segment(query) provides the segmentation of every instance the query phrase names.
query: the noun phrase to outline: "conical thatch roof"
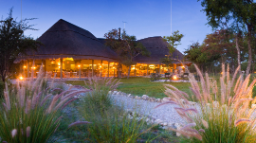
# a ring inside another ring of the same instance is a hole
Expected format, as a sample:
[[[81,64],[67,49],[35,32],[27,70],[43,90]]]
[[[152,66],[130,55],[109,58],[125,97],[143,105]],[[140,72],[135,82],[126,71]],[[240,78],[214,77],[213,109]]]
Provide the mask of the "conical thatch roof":
[[[19,61],[23,59],[38,59],[68,57],[72,57],[75,59],[98,59],[103,60],[116,61],[117,59],[117,54],[98,40],[93,34],[86,30],[70,23],[64,20],[61,19],[57,22],[49,29],[39,38],[38,39],[43,45],[39,47],[37,52],[35,53],[31,52],[31,51],[27,53],[27,56],[23,56],[18,59]]]
[[[168,44],[166,41],[165,42],[161,36],[157,36],[155,37],[151,37],[139,40],[137,41],[143,44],[151,54],[149,57],[147,57],[140,55],[134,59],[136,62],[140,63],[157,64],[161,64],[161,59],[166,57],[164,56],[169,54],[168,46],[167,48]],[[174,59],[178,59],[182,61],[183,61],[183,59],[184,55],[180,52],[177,50],[175,50],[172,56],[173,60],[173,63],[181,63],[178,61]]]

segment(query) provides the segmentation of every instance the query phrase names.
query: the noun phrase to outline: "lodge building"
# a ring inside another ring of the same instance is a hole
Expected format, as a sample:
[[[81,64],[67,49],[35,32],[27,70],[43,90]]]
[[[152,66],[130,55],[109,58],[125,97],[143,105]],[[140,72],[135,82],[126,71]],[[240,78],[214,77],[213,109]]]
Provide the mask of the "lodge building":
[[[64,20],[61,19],[57,22],[38,38],[38,41],[42,43],[36,52],[32,51],[28,51],[26,55],[20,55],[15,62],[20,63],[24,77],[28,77],[33,69],[37,73],[42,64],[47,76],[52,77],[56,74],[57,78],[78,78],[76,77],[84,78],[93,76],[112,77],[116,77],[118,68],[120,69],[120,65],[118,66],[119,60],[120,62],[118,55],[110,48],[104,45],[105,39],[101,38],[97,38],[90,32]],[[161,62],[161,59],[168,55],[168,42],[163,41],[162,37],[159,36],[155,37],[151,37],[139,40],[137,41],[144,45],[150,53],[150,57],[147,57],[140,55],[135,58],[136,65],[132,65],[130,76],[146,76],[156,72],[162,74],[168,71],[167,67]],[[170,70],[173,73],[178,66],[183,66],[177,59],[183,61],[183,54],[177,50],[173,54],[173,64]],[[126,76],[128,72],[128,67],[121,65],[121,75]],[[183,62],[189,66],[190,62]]]

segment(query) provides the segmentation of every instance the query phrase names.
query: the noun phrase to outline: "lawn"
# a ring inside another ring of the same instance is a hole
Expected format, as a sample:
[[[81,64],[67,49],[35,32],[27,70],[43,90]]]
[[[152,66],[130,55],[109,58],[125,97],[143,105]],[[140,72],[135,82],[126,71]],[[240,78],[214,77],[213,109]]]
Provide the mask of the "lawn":
[[[151,82],[149,78],[136,77],[132,77],[128,79],[124,78],[120,79],[120,81],[121,83],[117,89],[117,90],[134,95],[143,96],[141,95],[145,94],[151,97],[160,98],[166,97],[166,95],[164,93],[164,89],[163,84],[170,84],[185,92],[190,93],[190,88],[189,90],[190,83],[186,83],[180,82],[179,83],[175,82],[167,82],[163,83],[159,82]],[[84,85],[84,82],[82,81],[68,81],[65,83],[76,85]]]

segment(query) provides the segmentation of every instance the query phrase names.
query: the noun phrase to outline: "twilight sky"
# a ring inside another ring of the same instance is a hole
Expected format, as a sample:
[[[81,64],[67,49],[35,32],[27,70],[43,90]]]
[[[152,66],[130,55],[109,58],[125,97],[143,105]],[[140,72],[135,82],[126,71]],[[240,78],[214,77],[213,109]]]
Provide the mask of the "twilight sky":
[[[25,34],[35,38],[39,37],[56,22],[60,19],[63,19],[72,23],[89,31],[97,37],[103,39],[103,35],[113,28],[124,27],[123,21],[128,22],[124,25],[126,30],[129,35],[135,35],[139,41],[139,39],[156,36],[169,36],[171,33],[171,23],[170,0],[22,0],[22,18],[39,18],[30,22],[30,24],[34,24],[38,31],[26,31]],[[212,33],[212,30],[210,26],[206,25],[207,20],[204,12],[201,12],[201,3],[196,0],[172,0],[172,31],[178,30],[185,35],[177,49],[182,52],[189,47],[188,46],[194,42],[198,42],[202,43],[206,35]],[[20,21],[21,13],[21,0],[0,0],[0,16],[6,18],[10,8],[13,7],[13,17]]]

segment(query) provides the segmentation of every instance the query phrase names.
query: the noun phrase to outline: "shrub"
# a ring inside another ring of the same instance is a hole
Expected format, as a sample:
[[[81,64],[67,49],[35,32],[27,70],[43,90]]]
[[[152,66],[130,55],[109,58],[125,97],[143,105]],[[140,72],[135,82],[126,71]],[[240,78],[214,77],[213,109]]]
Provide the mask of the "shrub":
[[[75,100],[74,95],[84,92],[90,91],[86,89],[78,90],[72,90],[62,91],[60,94],[53,96],[50,91],[60,90],[59,89],[50,87],[45,87],[46,85],[43,76],[42,70],[40,70],[38,78],[34,82],[33,78],[26,82],[18,83],[16,88],[10,91],[7,84],[4,93],[4,101],[0,105],[0,137],[3,142],[14,143],[42,143],[46,142],[49,138],[57,129],[60,124],[61,116],[58,114],[61,109],[74,100]]]
[[[249,85],[250,75],[248,75],[244,80],[241,74],[236,81],[236,75],[238,72],[239,66],[231,79],[229,72],[224,71],[226,66],[222,65],[222,75],[220,78],[220,88],[217,84],[216,80],[211,80],[206,72],[205,79],[202,74],[196,65],[194,65],[200,77],[200,86],[191,73],[189,77],[191,85],[191,90],[199,102],[195,107],[189,105],[188,98],[187,94],[170,85],[165,85],[165,94],[171,97],[172,100],[168,102],[160,104],[159,106],[170,103],[171,104],[176,104],[180,107],[175,108],[178,114],[188,122],[188,124],[178,130],[174,129],[171,129],[182,135],[188,139],[184,138],[183,142],[213,142],[218,143],[224,142],[231,143],[256,142],[254,130],[255,123],[255,119],[252,115],[256,107],[251,107],[251,104],[254,104],[256,102],[256,98],[252,99],[252,90],[256,81],[255,78]],[[227,67],[227,71],[229,71],[229,67]]]

